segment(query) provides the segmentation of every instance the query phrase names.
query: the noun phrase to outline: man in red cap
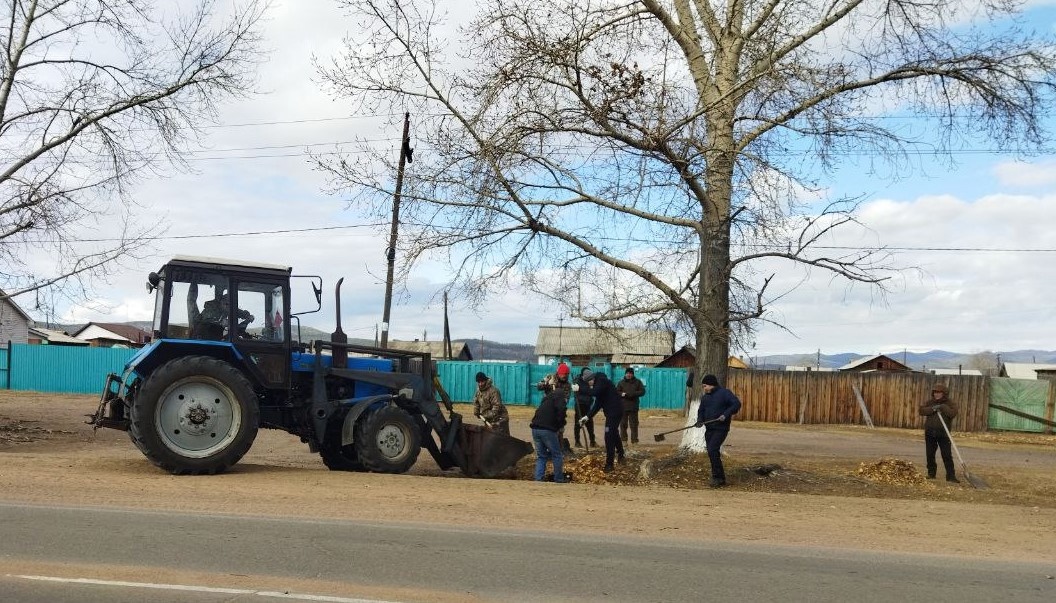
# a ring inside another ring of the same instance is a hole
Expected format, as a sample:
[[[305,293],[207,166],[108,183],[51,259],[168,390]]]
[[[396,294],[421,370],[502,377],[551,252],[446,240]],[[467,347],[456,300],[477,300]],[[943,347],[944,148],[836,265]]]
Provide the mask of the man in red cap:
[[[551,392],[559,392],[559,396],[563,401],[563,406],[566,407],[572,393],[572,385],[569,380],[570,368],[565,362],[560,362],[557,367],[555,373],[549,374],[541,381],[537,385],[537,389],[543,392],[544,398]],[[571,452],[571,447],[565,445],[566,440],[563,436],[563,427],[558,435],[563,449],[567,449]]]

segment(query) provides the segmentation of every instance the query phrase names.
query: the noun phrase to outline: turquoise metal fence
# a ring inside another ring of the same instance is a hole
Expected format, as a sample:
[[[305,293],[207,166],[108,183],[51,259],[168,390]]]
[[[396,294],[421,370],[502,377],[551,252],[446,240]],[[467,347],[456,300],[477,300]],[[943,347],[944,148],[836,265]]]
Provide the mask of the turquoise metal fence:
[[[100,393],[107,373],[120,372],[135,350],[114,348],[94,348],[45,345],[14,344],[8,349],[0,348],[0,386],[16,390],[68,393]],[[535,386],[548,374],[556,370],[556,366],[521,363],[496,363],[441,361],[437,365],[441,383],[455,402],[472,402],[476,388],[475,375],[481,371],[491,378],[507,404],[538,406],[543,395]],[[684,397],[686,369],[660,369],[642,368],[635,373],[646,384],[646,393],[641,402],[642,409],[682,409]],[[589,367],[594,371],[606,373],[615,382],[623,377],[622,369],[606,364]],[[571,367],[571,378],[575,380],[583,367]]]
[[[483,372],[490,378],[501,393],[503,401],[507,404],[536,406],[541,402],[542,394],[536,387],[537,383],[556,370],[556,366],[521,363],[493,363],[450,361],[439,361],[438,372],[442,385],[455,402],[472,402],[476,388],[475,378],[476,372]],[[641,409],[682,409],[685,395],[686,368],[649,368],[636,370],[636,375],[646,386],[646,394],[641,401]],[[623,378],[623,372],[607,364],[590,367],[594,372],[603,372],[615,382]],[[570,376],[573,380],[580,374],[582,367],[572,367]]]
[[[120,372],[135,350],[127,349],[18,344],[13,344],[7,352],[10,356],[10,389],[62,393],[99,393],[102,389],[107,373]]]
[[[10,359],[10,353],[9,348],[11,344],[9,342],[2,348],[0,348],[0,387],[11,389],[9,365]]]

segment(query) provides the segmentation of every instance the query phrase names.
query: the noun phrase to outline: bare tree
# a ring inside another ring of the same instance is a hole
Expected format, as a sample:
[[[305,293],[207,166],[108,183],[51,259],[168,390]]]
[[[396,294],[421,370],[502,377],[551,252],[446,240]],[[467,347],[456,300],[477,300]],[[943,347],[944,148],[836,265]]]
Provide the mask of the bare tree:
[[[486,0],[453,43],[444,40],[436,5],[414,0],[346,0],[342,3],[366,29],[350,36],[342,55],[318,66],[331,93],[373,113],[408,107],[415,117],[416,157],[404,191],[404,270],[426,254],[447,253],[464,292],[478,293],[515,279],[572,308],[574,314],[593,323],[636,321],[679,326],[697,342],[697,376],[710,371],[724,377],[730,345],[747,346],[769,303],[790,290],[769,290],[781,261],[806,272],[826,272],[850,286],[863,284],[882,296],[899,269],[880,243],[841,248],[832,244],[835,233],[857,228],[854,198],[825,199],[822,179],[852,151],[904,170],[919,151],[943,155],[973,141],[999,141],[1002,148],[1026,150],[1044,141],[1039,122],[1053,97],[1053,39],[1016,28],[1016,2],[938,0]],[[395,151],[388,158],[358,152],[318,163],[332,178],[333,190],[348,194],[354,206],[388,213]]]
[[[1000,371],[1000,365],[998,355],[991,351],[983,351],[972,354],[967,358],[965,363],[967,368],[979,370],[985,376],[997,376]]]
[[[212,0],[161,5],[145,0],[10,0],[0,7],[0,102],[0,287],[9,297],[46,287],[83,297],[96,277],[104,277],[120,259],[136,255],[160,229],[156,215],[140,227],[135,219],[136,205],[127,188],[141,174],[177,165],[208,120],[213,119],[219,102],[249,92],[260,43],[257,26],[267,6],[259,0],[250,0],[222,15]],[[147,206],[145,215],[158,210]]]

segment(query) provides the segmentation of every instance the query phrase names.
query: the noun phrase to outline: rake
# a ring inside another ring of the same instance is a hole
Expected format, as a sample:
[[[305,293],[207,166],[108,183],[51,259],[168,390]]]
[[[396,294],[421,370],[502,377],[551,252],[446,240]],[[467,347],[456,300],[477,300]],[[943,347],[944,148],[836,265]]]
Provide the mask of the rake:
[[[969,473],[968,468],[956,444],[953,440],[952,435],[941,412],[936,411],[936,413],[953,449],[957,456],[961,466],[962,472],[970,484],[977,489],[989,489],[988,484],[980,478]]]

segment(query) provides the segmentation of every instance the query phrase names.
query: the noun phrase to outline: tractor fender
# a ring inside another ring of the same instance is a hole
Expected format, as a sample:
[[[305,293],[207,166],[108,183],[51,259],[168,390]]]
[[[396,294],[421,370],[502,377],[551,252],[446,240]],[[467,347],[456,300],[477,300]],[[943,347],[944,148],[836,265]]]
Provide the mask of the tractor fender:
[[[359,399],[346,401],[349,409],[345,416],[342,428],[341,442],[341,446],[347,446],[353,444],[355,425],[361,415],[369,409],[375,406],[379,406],[383,403],[391,402],[393,396],[389,395],[382,395]]]

